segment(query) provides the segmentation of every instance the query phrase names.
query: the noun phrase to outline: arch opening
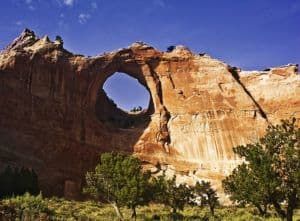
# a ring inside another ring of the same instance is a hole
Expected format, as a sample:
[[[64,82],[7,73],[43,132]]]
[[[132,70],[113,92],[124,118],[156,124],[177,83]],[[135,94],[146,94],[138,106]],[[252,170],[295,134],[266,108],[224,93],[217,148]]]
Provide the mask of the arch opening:
[[[138,80],[124,73],[116,72],[105,81],[103,88],[106,94],[110,99],[114,101],[118,108],[130,114],[135,114],[142,111],[146,111],[148,108],[150,99],[150,95],[147,89],[143,85],[138,82]]]
[[[107,124],[120,128],[133,128],[138,127],[145,124],[149,122],[151,114],[153,110],[153,103],[151,98],[149,89],[142,83],[136,78],[126,73],[119,72],[115,72],[107,78],[101,88],[99,88],[96,105],[96,114],[99,120]]]

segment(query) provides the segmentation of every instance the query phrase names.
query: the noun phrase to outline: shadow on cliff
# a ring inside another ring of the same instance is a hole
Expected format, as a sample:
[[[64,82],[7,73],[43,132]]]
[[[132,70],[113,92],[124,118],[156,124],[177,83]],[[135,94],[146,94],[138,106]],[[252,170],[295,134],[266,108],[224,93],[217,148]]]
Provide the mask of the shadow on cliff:
[[[100,88],[95,107],[96,115],[99,121],[109,127],[117,129],[131,129],[142,128],[147,127],[151,119],[151,115],[153,114],[153,102],[151,98],[147,108],[139,111],[133,112],[128,112],[121,109],[115,103],[112,99],[108,97],[103,88]],[[145,89],[149,92],[149,90]]]
[[[144,61],[138,60],[136,53],[128,48],[117,52],[112,59],[110,55],[88,59],[69,54],[66,54],[53,45],[45,50],[40,51],[32,58],[30,53],[19,53],[14,57],[15,62],[13,67],[2,65],[0,82],[1,86],[0,91],[4,98],[0,100],[0,164],[4,166],[8,164],[18,166],[25,166],[33,169],[38,173],[40,188],[45,196],[55,195],[70,198],[78,198],[84,182],[86,172],[94,167],[99,161],[99,155],[104,152],[119,151],[132,154],[135,146],[151,122],[151,117],[155,112],[156,97],[158,93],[161,100],[161,89],[154,87],[150,88],[148,80],[149,74],[142,69],[147,65]],[[129,114],[121,110],[108,98],[103,89],[104,82],[116,72],[123,72],[136,79],[148,90],[150,97],[148,109],[138,114]],[[150,48],[150,53],[146,59],[150,59],[156,52]],[[53,58],[51,53],[59,50],[58,57]],[[74,64],[74,58],[78,58],[79,62]],[[153,81],[159,81],[158,77]]]
[[[90,95],[93,99],[94,103],[91,103],[89,109],[85,114],[84,125],[84,138],[80,146],[80,152],[84,152],[76,162],[80,162],[81,166],[80,173],[81,181],[79,181],[83,187],[84,183],[84,176],[87,171],[93,169],[99,161],[99,155],[104,152],[117,151],[132,154],[134,150],[134,147],[138,142],[151,122],[151,117],[155,112],[153,89],[155,93],[156,88],[149,88],[148,79],[145,77],[150,73],[145,73],[141,66],[148,65],[139,63],[135,60],[135,56],[132,51],[127,50],[116,55],[111,62],[111,65],[108,65],[101,69],[101,61],[99,61],[99,65],[95,64],[91,69],[84,70],[90,72],[93,77],[90,82],[96,82]],[[150,98],[148,108],[137,113],[132,113],[126,112],[117,107],[113,100],[108,97],[103,88],[103,86],[107,79],[118,72],[121,72],[130,76],[137,80],[149,92]],[[130,56],[130,63],[128,63],[128,57],[123,58],[123,53]]]

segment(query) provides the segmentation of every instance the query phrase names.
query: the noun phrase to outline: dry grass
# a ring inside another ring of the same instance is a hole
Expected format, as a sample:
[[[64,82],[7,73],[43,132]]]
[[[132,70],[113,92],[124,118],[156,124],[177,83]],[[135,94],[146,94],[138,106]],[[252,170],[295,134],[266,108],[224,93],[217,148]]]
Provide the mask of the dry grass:
[[[0,212],[13,220],[21,220],[25,218],[28,220],[58,220],[69,221],[73,220],[90,221],[111,221],[118,220],[113,209],[110,205],[98,203],[90,201],[81,202],[75,201],[70,201],[58,198],[43,199],[41,196],[33,197],[29,195],[25,195],[25,196],[12,198],[1,201]],[[270,221],[281,221],[273,212],[268,218],[263,218],[257,215],[257,212],[252,208],[247,208],[225,207],[216,209],[215,217],[211,217],[208,210],[206,208],[194,207],[189,206],[177,216],[178,220],[192,220],[237,221],[261,221],[265,220]],[[161,221],[173,220],[170,214],[170,209],[162,205],[156,204],[152,204],[148,206],[138,208],[137,213],[137,220],[154,220],[159,217]],[[122,211],[126,220],[130,220],[131,212],[128,208],[122,208]],[[293,220],[300,220],[300,211],[297,211]],[[4,220],[2,215],[0,215],[0,220]]]

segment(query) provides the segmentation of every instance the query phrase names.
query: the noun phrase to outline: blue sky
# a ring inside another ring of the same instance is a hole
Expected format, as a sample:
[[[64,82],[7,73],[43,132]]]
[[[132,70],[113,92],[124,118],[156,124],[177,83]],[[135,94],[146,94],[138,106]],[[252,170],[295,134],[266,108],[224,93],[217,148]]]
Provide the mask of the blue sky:
[[[140,106],[143,108],[147,108],[149,104],[150,95],[148,91],[140,84],[139,84],[137,80],[123,73],[116,73],[106,80],[103,87],[107,95],[114,100],[114,101],[118,106],[124,110],[130,111],[133,107],[137,107]]]
[[[88,55],[95,55],[127,46],[136,41],[143,41],[161,50],[165,50],[170,45],[182,44],[187,46],[196,53],[205,52],[229,64],[248,70],[259,69],[291,63],[300,63],[300,0],[184,0],[54,0],[3,0],[0,4],[0,48],[4,48],[11,41],[26,27],[35,31],[39,36],[48,35],[53,39],[57,35],[61,35],[65,42],[65,47],[72,52]]]

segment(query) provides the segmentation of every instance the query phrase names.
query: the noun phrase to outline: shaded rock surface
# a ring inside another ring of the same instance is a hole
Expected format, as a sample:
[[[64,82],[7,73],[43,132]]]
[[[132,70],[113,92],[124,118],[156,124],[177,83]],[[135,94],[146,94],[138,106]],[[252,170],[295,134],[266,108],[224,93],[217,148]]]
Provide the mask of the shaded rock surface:
[[[76,198],[84,179],[85,172],[94,166],[103,151],[120,151],[134,154],[144,161],[146,168],[154,169],[158,162],[169,174],[178,173],[178,182],[187,182],[192,184],[199,179],[211,180],[216,188],[220,189],[220,180],[242,161],[236,158],[231,147],[256,141],[263,133],[268,124],[279,123],[280,119],[292,117],[300,118],[300,78],[297,65],[289,65],[261,71],[245,72],[205,55],[196,55],[183,46],[176,47],[172,52],[162,52],[142,42],[135,43],[127,48],[93,57],[86,57],[70,53],[60,45],[52,42],[46,37],[39,39],[31,30],[26,30],[0,54],[0,167],[8,164],[34,168],[37,172],[42,190],[46,195],[66,195]],[[147,111],[136,114],[129,114],[119,109],[108,97],[102,88],[105,80],[116,72],[123,72],[137,79],[151,93],[151,100]]]

